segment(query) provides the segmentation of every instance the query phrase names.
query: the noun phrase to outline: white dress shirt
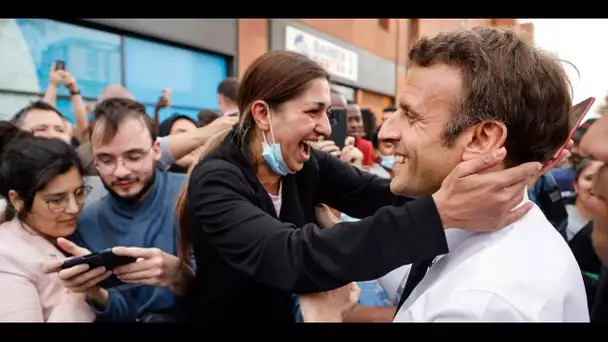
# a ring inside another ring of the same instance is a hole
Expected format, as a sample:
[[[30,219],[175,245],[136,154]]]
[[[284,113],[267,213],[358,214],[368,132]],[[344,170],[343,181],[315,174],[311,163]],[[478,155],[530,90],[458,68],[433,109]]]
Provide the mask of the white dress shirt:
[[[450,253],[436,258],[426,275],[400,309],[395,317],[394,322],[461,322],[465,321],[502,322],[589,322],[586,294],[581,271],[572,253],[564,239],[548,221],[540,209],[535,206],[522,219],[494,233],[473,233],[460,229],[445,229]]]

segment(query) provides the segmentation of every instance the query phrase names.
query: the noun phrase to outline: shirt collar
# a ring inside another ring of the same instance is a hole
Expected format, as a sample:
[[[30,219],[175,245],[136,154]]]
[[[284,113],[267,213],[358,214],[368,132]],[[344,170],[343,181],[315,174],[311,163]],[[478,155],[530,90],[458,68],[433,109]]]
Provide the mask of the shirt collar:
[[[451,251],[455,250],[462,242],[470,236],[478,233],[473,233],[463,229],[459,228],[446,228],[445,233],[448,246],[448,250]],[[516,206],[511,210],[513,211],[519,208],[529,201],[528,192],[527,186],[524,190],[524,197],[522,201]]]

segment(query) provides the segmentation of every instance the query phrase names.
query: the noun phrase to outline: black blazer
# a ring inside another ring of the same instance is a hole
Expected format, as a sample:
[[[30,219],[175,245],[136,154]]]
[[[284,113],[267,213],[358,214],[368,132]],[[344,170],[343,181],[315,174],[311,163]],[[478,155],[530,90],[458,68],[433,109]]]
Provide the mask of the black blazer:
[[[194,167],[188,187],[187,203],[197,269],[195,281],[181,303],[181,318],[185,321],[280,321],[293,322],[292,297],[294,293],[311,293],[337,288],[350,282],[375,279],[400,266],[448,252],[447,243],[441,221],[431,196],[414,200],[393,195],[389,188],[390,181],[363,172],[325,153],[311,149],[310,158],[301,171],[282,178],[282,208],[278,219],[271,199],[258,180],[252,167],[240,149],[233,130],[226,138],[218,151],[206,157]],[[341,223],[325,231],[317,227],[314,209],[317,203],[324,203],[354,217],[368,217],[356,223]]]

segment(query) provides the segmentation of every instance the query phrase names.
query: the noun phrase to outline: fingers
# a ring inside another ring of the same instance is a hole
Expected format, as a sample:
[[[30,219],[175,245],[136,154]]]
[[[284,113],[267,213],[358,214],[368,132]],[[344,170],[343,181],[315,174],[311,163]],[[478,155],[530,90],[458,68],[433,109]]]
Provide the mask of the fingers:
[[[483,154],[478,157],[461,163],[452,171],[451,175],[458,178],[467,176],[474,173],[478,173],[485,170],[497,165],[505,158],[506,154],[506,149],[503,147],[495,151],[488,152]]]
[[[159,282],[155,280],[160,280],[162,275],[158,269],[147,269],[141,271],[119,275],[117,273],[117,276],[121,281],[131,283],[137,283],[151,285],[159,285]]]
[[[58,274],[60,279],[64,281],[65,286],[77,292],[80,292],[96,285],[99,281],[103,280],[106,273],[111,274],[111,271],[106,271],[105,267],[98,267],[92,270],[88,271],[88,265],[79,265],[69,269],[60,271]]]
[[[112,252],[117,255],[134,257],[137,258],[142,258],[147,259],[152,257],[157,254],[156,249],[154,248],[149,248],[129,247],[113,247]]]
[[[72,255],[77,256],[81,256],[85,255],[90,254],[90,251],[84,248],[80,247],[72,242],[64,238],[57,238],[57,243],[59,246],[61,248]]]
[[[63,263],[63,261],[53,261],[55,262],[50,262],[44,265],[43,266],[43,273],[47,274],[54,273],[59,271],[61,266]]]
[[[496,188],[502,189],[506,187],[510,187],[519,184],[526,184],[537,177],[542,166],[539,162],[530,162],[502,170],[480,175],[480,181],[483,182],[495,183]]]
[[[101,274],[91,279],[80,286],[71,288],[72,292],[78,292],[80,293],[85,292],[91,288],[98,285],[101,282],[111,276],[112,272],[110,271],[106,271]]]
[[[116,275],[121,275],[129,273],[139,272],[148,269],[152,268],[154,266],[153,263],[148,260],[140,258],[135,262],[124,265],[117,267],[113,270]]]
[[[89,265],[87,264],[82,264],[76,266],[65,269],[58,272],[59,277],[63,280],[68,280],[76,277],[80,275],[89,270]]]

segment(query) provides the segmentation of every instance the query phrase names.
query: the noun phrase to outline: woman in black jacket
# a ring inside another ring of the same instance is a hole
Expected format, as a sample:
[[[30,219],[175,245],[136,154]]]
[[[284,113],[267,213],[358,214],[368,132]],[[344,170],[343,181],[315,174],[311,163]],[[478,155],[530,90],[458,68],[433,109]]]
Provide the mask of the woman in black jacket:
[[[181,305],[182,320],[187,321],[278,321],[293,322],[292,297],[293,293],[312,293],[336,288],[352,282],[375,279],[400,266],[448,252],[443,226],[464,227],[476,230],[494,230],[522,216],[528,208],[509,214],[514,204],[522,200],[525,178],[537,170],[536,166],[492,174],[448,177],[437,194],[413,200],[391,194],[390,181],[362,172],[327,154],[310,147],[322,136],[328,137],[331,131],[327,115],[330,102],[329,76],[323,68],[303,55],[284,51],[274,51],[263,55],[253,62],[244,75],[238,94],[240,121],[231,131],[215,138],[204,147],[203,159],[192,169],[187,187],[178,204],[181,237],[180,256],[185,263],[191,250],[195,254],[196,278]],[[331,229],[322,230],[316,226],[315,205],[324,203],[350,216],[362,218],[360,222],[338,224]],[[498,199],[496,190],[508,184],[520,184],[507,189],[512,196]],[[464,175],[498,164],[494,161],[475,170],[456,169]]]

